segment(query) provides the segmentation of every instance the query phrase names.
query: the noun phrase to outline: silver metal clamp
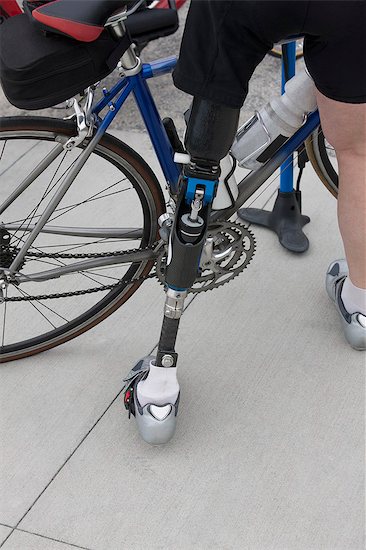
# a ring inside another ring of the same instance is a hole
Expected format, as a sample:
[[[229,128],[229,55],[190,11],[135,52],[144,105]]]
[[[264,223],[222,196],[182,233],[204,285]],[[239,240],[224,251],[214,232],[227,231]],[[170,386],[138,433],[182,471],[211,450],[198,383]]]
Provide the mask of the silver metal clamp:
[[[79,145],[88,137],[92,136],[94,125],[94,120],[92,112],[92,108],[95,90],[96,86],[91,86],[87,88],[85,104],[82,107],[75,97],[68,100],[67,103],[67,107],[73,107],[74,113],[66,119],[74,119],[75,117],[78,131],[78,136],[73,136],[63,144],[64,149],[70,150]]]
[[[187,291],[176,291],[168,287],[166,295],[166,299],[164,309],[164,313],[165,317],[172,319],[178,319],[182,316],[184,305],[185,300],[187,296]]]

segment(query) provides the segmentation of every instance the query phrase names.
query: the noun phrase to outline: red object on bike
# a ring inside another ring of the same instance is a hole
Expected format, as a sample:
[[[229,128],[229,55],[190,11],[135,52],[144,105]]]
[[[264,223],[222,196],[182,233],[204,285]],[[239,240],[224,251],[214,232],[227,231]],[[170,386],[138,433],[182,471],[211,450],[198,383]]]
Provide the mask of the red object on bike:
[[[0,10],[10,17],[13,16],[21,14],[22,12],[16,0],[0,0]]]
[[[154,6],[155,8],[164,9],[170,8],[169,0],[159,0],[159,2]],[[176,0],[176,7],[178,10],[185,4],[187,0]]]
[[[54,29],[79,41],[86,42],[96,41],[104,30],[104,26],[95,26],[79,22],[52,16],[42,12],[40,8],[34,10],[32,14],[35,19],[49,27],[50,29]]]

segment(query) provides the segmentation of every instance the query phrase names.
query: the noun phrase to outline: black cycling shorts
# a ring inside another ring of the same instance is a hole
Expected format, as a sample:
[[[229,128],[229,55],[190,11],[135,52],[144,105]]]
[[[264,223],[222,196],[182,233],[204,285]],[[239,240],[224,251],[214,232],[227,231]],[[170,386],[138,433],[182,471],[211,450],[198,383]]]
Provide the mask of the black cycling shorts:
[[[275,43],[293,35],[304,35],[304,56],[307,68],[320,92],[331,99],[348,103],[366,103],[366,0],[357,0],[192,0],[184,33],[179,60],[173,75],[175,86],[190,94],[235,108],[241,107],[247,94],[249,81],[256,67]]]

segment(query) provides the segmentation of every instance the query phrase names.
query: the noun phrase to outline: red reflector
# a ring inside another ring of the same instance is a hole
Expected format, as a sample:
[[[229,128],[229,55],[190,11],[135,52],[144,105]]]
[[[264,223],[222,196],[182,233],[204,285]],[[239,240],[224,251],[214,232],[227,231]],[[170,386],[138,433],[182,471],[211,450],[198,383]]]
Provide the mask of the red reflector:
[[[125,402],[128,402],[130,400],[131,396],[131,392],[132,391],[128,390],[125,395]]]

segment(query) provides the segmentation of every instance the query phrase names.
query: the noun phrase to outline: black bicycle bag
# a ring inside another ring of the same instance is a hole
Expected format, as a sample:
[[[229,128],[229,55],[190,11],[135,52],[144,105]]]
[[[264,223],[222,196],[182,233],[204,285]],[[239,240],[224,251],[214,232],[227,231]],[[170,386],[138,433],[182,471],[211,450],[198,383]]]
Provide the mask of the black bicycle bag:
[[[10,18],[0,25],[0,79],[5,94],[10,103],[19,108],[30,110],[48,108],[64,101],[78,94],[89,86],[106,77],[116,66],[120,58],[129,46],[131,42],[127,35],[117,42],[105,31],[94,42],[80,42],[68,37],[40,31],[30,20],[26,13]]]

